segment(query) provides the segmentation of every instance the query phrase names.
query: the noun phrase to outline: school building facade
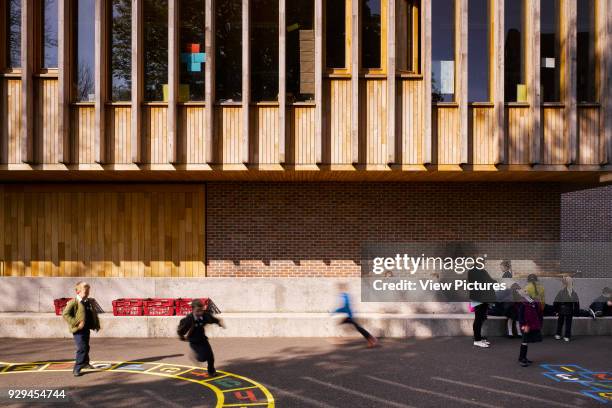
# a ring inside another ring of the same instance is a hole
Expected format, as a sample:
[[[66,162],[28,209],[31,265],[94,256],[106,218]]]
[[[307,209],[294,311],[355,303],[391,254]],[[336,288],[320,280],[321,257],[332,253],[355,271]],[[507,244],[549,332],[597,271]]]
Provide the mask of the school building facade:
[[[559,241],[565,236],[586,236],[572,216],[562,217],[564,198],[572,194],[596,217],[609,213],[612,199],[608,188],[592,208],[578,192],[612,183],[612,4],[606,0],[25,0],[1,0],[0,11],[0,275],[5,292],[27,287],[40,293],[35,302],[0,300],[1,311],[48,311],[47,300],[69,294],[71,282],[83,277],[94,282],[107,308],[113,297],[194,296],[200,286],[228,312],[324,312],[333,297],[333,281],[348,279],[358,287],[360,247],[366,243],[387,242],[472,240],[505,241]],[[612,232],[607,221],[593,223],[588,233],[609,241]]]

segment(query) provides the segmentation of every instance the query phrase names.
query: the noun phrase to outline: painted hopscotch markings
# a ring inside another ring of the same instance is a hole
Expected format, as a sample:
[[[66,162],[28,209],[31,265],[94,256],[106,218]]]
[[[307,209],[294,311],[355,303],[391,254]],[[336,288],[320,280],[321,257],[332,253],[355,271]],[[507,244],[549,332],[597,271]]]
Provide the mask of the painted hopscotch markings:
[[[230,372],[219,371],[217,376],[211,377],[205,368],[176,364],[156,363],[133,361],[118,362],[114,361],[99,361],[90,363],[94,369],[83,369],[84,373],[94,371],[123,372],[159,376],[199,384],[213,391],[217,400],[215,407],[219,408],[230,407],[244,407],[249,406],[275,408],[274,398],[268,389],[254,380]],[[0,375],[4,375],[20,373],[61,372],[72,372],[75,362],[61,361],[49,361],[47,362],[16,363],[0,362]]]
[[[597,371],[593,371],[574,364],[544,364],[540,366],[546,370],[542,373],[544,376],[557,382],[566,383],[576,383],[586,388],[580,392],[582,395],[590,397],[603,404],[607,404],[612,402],[612,372]]]

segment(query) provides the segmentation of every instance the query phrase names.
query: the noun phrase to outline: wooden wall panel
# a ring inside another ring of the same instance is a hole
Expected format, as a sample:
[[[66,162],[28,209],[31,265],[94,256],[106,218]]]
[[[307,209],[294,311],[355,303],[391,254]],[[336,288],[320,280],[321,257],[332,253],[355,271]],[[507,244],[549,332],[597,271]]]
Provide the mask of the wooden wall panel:
[[[462,141],[460,129],[460,111],[455,107],[445,107],[437,106],[437,121],[436,125],[437,133],[437,142],[438,164],[445,165],[457,165],[461,163]]]
[[[167,118],[168,120],[167,110],[167,106],[148,105],[143,108],[143,126],[144,144],[143,148],[144,158],[148,159],[148,163],[155,164],[163,164],[168,163],[169,156],[168,147]]]
[[[400,87],[401,91],[400,102],[398,109],[400,117],[399,124],[400,128],[399,133],[401,139],[399,142],[402,164],[423,164],[425,159],[424,120],[424,112],[429,108],[425,106],[423,91],[423,82],[415,80],[403,80]]]
[[[542,151],[543,155],[543,164],[567,164],[569,160],[569,134],[565,130],[565,125],[564,121],[565,115],[564,109],[557,107],[543,107],[543,147]]]
[[[507,158],[508,164],[530,164],[530,152],[532,144],[530,138],[530,123],[529,114],[530,110],[526,107],[512,107],[507,109],[506,114],[507,122],[506,129],[508,154]]]
[[[252,141],[251,145],[253,161],[256,164],[279,164],[278,121],[278,106],[256,105],[251,108],[252,115],[251,119],[252,127]]]
[[[185,161],[189,164],[199,164],[206,163],[206,149],[205,142],[206,120],[207,118],[205,106],[187,105],[179,107],[179,140],[183,140],[184,146]]]
[[[241,152],[242,130],[242,106],[220,106],[216,108],[216,140],[218,155],[215,161],[219,161],[224,164],[242,164]]]
[[[17,191],[17,189],[0,187],[0,276],[124,277],[182,277],[205,276],[204,231],[205,200],[203,187],[180,190],[175,188],[166,191],[160,186],[157,190],[132,188],[133,191],[105,189],[79,191],[75,189],[63,191],[61,187],[54,187],[56,191]]]
[[[326,138],[329,142],[324,144],[327,151],[326,157],[329,157],[330,164],[352,164],[351,135],[351,81],[346,79],[332,79],[326,82],[329,101],[329,109],[326,115],[327,122],[325,128]]]
[[[590,164],[597,165],[603,162],[604,158],[603,141],[604,132],[600,131],[600,116],[599,107],[579,107],[578,112],[578,164]]]
[[[106,156],[111,163],[122,164],[127,164],[131,163],[132,157],[131,152],[131,141],[132,143],[130,122],[131,116],[131,106],[118,105],[108,107],[106,118],[107,122],[106,129],[109,134],[108,153]]]
[[[74,163],[83,164],[91,164],[95,163],[95,152],[94,148],[95,134],[95,109],[92,103],[91,105],[77,105],[73,107],[71,120],[73,137],[72,138],[73,142],[71,146],[72,150],[71,155]]]
[[[21,88],[21,80],[6,79],[5,84],[6,103],[2,103],[2,120],[3,144],[2,148],[3,156],[3,161],[10,164],[22,163],[21,150]]]
[[[55,164],[62,161],[62,140],[59,133],[59,114],[58,81],[55,79],[41,79],[37,84],[38,88],[36,110],[35,109],[36,119],[34,124],[37,137],[35,149],[37,163],[50,163]]]
[[[303,106],[295,105],[288,111],[289,125],[289,133],[290,147],[289,152],[293,154],[289,158],[289,162],[299,165],[312,165],[316,164],[316,148],[315,127],[317,123],[315,119],[316,109],[314,106]]]
[[[492,165],[496,164],[497,158],[497,147],[498,141],[496,137],[495,128],[497,125],[495,108],[491,107],[476,107],[468,109],[471,117],[471,140],[472,144],[471,153],[471,163],[478,165]]]
[[[360,158],[360,162],[369,165],[386,165],[388,156],[387,129],[387,85],[386,80],[365,80],[360,83],[361,88],[359,94],[361,99],[360,106],[359,126],[360,134],[363,139],[365,148],[365,158],[363,153]]]

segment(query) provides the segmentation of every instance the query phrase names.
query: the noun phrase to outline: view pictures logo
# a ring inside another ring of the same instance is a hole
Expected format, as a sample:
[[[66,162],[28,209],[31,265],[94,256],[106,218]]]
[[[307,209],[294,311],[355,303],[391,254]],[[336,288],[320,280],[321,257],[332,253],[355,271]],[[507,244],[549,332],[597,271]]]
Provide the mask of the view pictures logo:
[[[374,274],[379,275],[394,271],[405,271],[412,275],[419,271],[453,271],[458,274],[462,274],[472,269],[484,270],[487,254],[477,257],[457,257],[425,256],[425,253],[420,256],[416,257],[405,254],[396,254],[395,257],[373,257],[372,270]]]

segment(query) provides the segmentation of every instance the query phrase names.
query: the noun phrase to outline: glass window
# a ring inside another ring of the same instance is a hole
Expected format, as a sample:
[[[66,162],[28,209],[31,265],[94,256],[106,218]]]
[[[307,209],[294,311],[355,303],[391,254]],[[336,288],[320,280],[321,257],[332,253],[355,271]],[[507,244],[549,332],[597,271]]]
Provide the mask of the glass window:
[[[315,43],[314,26],[314,0],[292,0],[287,2],[286,27],[286,82],[287,100],[290,102],[294,100],[302,101],[314,99],[315,89],[314,76],[314,69],[315,65],[314,60]]]
[[[524,18],[524,1],[521,0],[505,2],[505,19],[504,23],[505,29],[504,60],[505,102],[527,102],[526,87],[524,77]]]
[[[146,101],[168,101],[168,89],[167,85],[168,79],[168,0],[143,0],[143,19],[144,64],[144,97]]]
[[[326,43],[326,66],[329,68],[346,68],[346,0],[326,0],[326,13],[325,17],[326,25],[326,31],[325,35]]]
[[[95,16],[95,0],[79,0],[73,2],[74,10],[73,15],[75,20],[74,25],[75,57],[74,61],[76,66],[73,85],[75,90],[75,99],[78,101],[94,101],[94,93],[95,57],[94,53],[95,45],[95,34],[94,30]]]
[[[42,42],[42,51],[43,55],[42,62],[42,68],[58,68],[58,7],[57,0],[43,0],[42,7],[42,19],[43,23]]]
[[[541,34],[540,38],[541,54],[541,78],[542,98],[543,102],[556,102],[560,101],[560,55],[559,28],[559,0],[541,0]]]
[[[489,0],[470,0],[468,3],[468,76],[468,102],[488,102],[490,99],[490,60],[489,48],[490,44],[489,27],[490,23],[489,6]]]
[[[278,101],[278,80],[279,76],[278,67],[278,41],[279,27],[278,0],[252,0],[251,5],[251,91],[253,101]]]
[[[215,82],[215,91],[217,100],[222,101],[242,101],[242,4],[241,0],[225,0],[215,5],[215,34],[216,57]]]
[[[405,40],[397,43],[398,51],[398,69],[414,73],[418,73],[420,69],[420,0],[404,0],[399,3],[400,11],[400,18],[398,22],[397,31]]]
[[[6,31],[7,41],[7,68],[19,68],[21,65],[21,0],[9,0],[7,3],[7,22],[6,26],[7,32]]]
[[[180,79],[179,100],[203,101],[205,98],[205,65],[206,61],[205,44],[205,5],[203,0],[182,0],[179,7],[180,21],[180,45],[179,49],[180,61]]]
[[[595,0],[579,0],[577,6],[577,76],[578,80],[577,87],[577,98],[578,102],[596,102],[595,81],[595,15]]]
[[[362,42],[362,68],[381,68],[381,0],[362,0],[362,34],[361,38]]]
[[[432,102],[448,102],[454,100],[455,77],[455,49],[454,45],[455,35],[454,12],[455,0],[432,0]]]
[[[130,101],[131,97],[131,68],[132,64],[131,39],[131,27],[132,21],[131,14],[131,0],[112,0],[112,16],[110,34],[110,47],[112,51],[110,55],[111,87],[111,99],[114,101]]]

